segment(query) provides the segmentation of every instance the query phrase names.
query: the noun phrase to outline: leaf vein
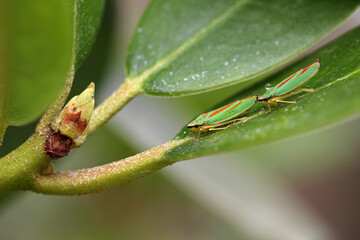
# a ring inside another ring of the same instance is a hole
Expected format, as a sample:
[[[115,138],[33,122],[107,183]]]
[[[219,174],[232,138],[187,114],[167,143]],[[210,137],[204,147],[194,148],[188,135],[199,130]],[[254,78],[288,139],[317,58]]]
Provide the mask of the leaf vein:
[[[203,28],[192,37],[183,43],[178,47],[171,52],[166,56],[158,60],[154,65],[143,72],[137,76],[127,78],[130,80],[135,80],[140,82],[144,82],[147,78],[165,66],[166,66],[171,62],[178,56],[180,55],[196,43],[200,39],[209,33],[213,29],[222,23],[227,19],[231,17],[235,11],[248,2],[250,0],[240,0],[235,2],[232,6],[225,11],[216,18],[211,21],[207,26]]]

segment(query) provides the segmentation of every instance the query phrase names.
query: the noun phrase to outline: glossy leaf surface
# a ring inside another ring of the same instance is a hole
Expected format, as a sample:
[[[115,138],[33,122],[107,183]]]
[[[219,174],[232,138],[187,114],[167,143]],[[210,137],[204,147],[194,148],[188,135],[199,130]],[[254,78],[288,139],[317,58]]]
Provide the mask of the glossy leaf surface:
[[[320,0],[316,1],[308,0],[296,1],[278,0],[274,1],[260,0],[235,0],[213,1],[203,0],[195,1],[189,0],[177,1],[155,0],[149,6],[135,31],[128,53],[127,64],[128,77],[134,81],[142,81],[144,92],[151,95],[172,96],[181,95],[209,90],[247,80],[256,81],[281,68],[293,58],[323,37],[348,17],[358,6],[358,1],[348,0],[344,1],[328,0]]]
[[[296,101],[296,104],[280,104],[272,109],[271,113],[265,114],[268,106],[258,103],[247,113],[248,121],[234,125],[228,129],[207,134],[196,140],[196,134],[184,127],[175,139],[194,137],[192,140],[173,149],[167,154],[167,158],[175,160],[186,159],[233,149],[240,149],[268,142],[321,127],[358,116],[360,112],[360,66],[359,58],[360,48],[360,28],[357,28],[297,63],[288,68],[279,74],[269,78],[265,81],[243,91],[224,102],[214,108],[236,100],[256,93],[261,94],[265,93],[264,85],[269,82],[274,86],[285,78],[318,58],[322,60],[322,66],[319,72],[304,85],[305,88],[315,88],[315,93],[301,93],[290,97],[285,100]]]
[[[99,0],[87,2],[83,1],[48,1],[44,0],[22,1],[0,0],[0,108],[0,132],[4,132],[8,125],[22,125],[32,121],[39,117],[55,98],[67,79],[71,76],[72,72],[84,58],[89,50],[95,37],[95,33],[100,21],[102,10],[103,1]]]

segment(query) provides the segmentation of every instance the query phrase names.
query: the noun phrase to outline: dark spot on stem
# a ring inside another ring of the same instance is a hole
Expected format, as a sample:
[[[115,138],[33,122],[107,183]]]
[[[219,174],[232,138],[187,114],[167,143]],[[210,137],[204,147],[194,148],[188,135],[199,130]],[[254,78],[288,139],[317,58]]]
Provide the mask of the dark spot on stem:
[[[69,138],[63,135],[58,132],[54,132],[50,133],[46,140],[45,145],[45,153],[49,156],[53,158],[58,158],[63,157],[69,154],[70,151],[72,146],[72,140]]]

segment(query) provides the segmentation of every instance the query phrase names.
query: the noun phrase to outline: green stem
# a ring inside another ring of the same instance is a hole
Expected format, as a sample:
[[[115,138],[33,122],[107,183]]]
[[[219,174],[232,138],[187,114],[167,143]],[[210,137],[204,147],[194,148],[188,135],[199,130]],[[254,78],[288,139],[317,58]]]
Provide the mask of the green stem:
[[[3,140],[6,130],[7,129],[5,124],[0,124],[0,148],[2,145]]]
[[[124,107],[132,98],[141,93],[141,81],[129,80],[125,80],[121,86],[109,97],[104,101],[93,111],[89,125],[89,135],[96,131],[100,127],[104,124],[111,119],[111,117]]]
[[[49,164],[53,160],[44,153],[45,140],[50,132],[49,126],[53,119],[61,109],[70,91],[74,75],[73,67],[71,68],[68,79],[59,94],[56,100],[41,118],[37,126],[34,134],[24,143],[19,147],[4,157],[0,159],[0,196],[12,191],[23,189],[29,189],[28,185],[32,182],[35,176],[40,170],[43,167]],[[0,136],[3,134],[0,128]]]
[[[189,140],[190,139],[184,139],[180,140],[174,140],[131,157],[108,164],[88,169],[74,171],[62,172],[50,175],[37,175],[30,189],[39,193],[61,195],[77,195],[98,192],[115,186],[119,186],[149,174],[154,171],[174,163],[173,161],[169,161],[164,157],[167,151],[176,146]]]
[[[50,131],[49,125],[61,109],[70,91],[74,74],[74,70],[71,70],[65,85],[59,94],[57,99],[42,117],[37,126],[35,133],[24,143],[18,148],[13,151],[6,156],[0,159],[0,196],[9,192],[24,189],[29,189],[34,180],[35,175],[39,173],[41,168],[47,165],[53,160],[44,153],[44,147],[45,141]],[[132,98],[139,93],[139,84],[134,81],[125,81],[123,85],[117,90],[96,109],[90,123],[91,128],[90,133],[94,132],[98,128],[105,123]],[[5,128],[0,130],[0,136],[5,133]]]
[[[24,189],[32,189],[38,192],[53,194],[79,194],[91,192],[96,192],[116,185],[120,185],[168,165],[172,163],[163,159],[162,157],[167,149],[176,145],[179,141],[171,142],[124,160],[103,166],[87,170],[81,170],[73,172],[59,173],[46,176],[38,175],[41,168],[49,164],[53,160],[44,153],[44,145],[49,131],[49,125],[53,119],[61,109],[69,93],[73,77],[73,72],[72,70],[68,80],[57,99],[41,119],[34,134],[23,144],[18,148],[0,160],[0,195],[13,191]],[[90,126],[90,133],[92,133],[98,128],[105,123],[130,100],[140,92],[139,83],[135,81],[126,81],[112,95],[96,108],[91,119]]]
[[[68,79],[66,80],[65,84],[59,93],[59,94],[56,99],[41,118],[36,128],[36,132],[41,133],[48,132],[48,131],[50,124],[57,115],[61,110],[62,109],[69,94],[72,86],[74,75],[74,64],[72,64],[68,75]]]
[[[33,180],[35,176],[43,166],[46,166],[51,160],[44,152],[44,145],[47,135],[42,135],[35,133],[23,144],[21,146],[4,157],[0,159],[0,196],[12,191],[23,189],[28,189],[30,184]]]

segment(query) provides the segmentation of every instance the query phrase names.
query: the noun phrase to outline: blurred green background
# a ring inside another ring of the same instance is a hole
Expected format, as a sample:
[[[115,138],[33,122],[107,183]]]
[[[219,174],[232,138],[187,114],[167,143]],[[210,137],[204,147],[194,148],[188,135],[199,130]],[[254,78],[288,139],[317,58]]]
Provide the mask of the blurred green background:
[[[61,197],[41,195],[29,192],[12,194],[0,199],[0,239],[285,239],[360,239],[360,188],[360,148],[360,119],[356,118],[309,133],[250,149],[181,162],[125,186],[90,195],[75,197]],[[81,149],[73,150],[71,155],[55,162],[56,170],[64,170],[90,167],[103,164],[129,156],[172,139],[179,130],[196,115],[237,91],[237,86],[203,94],[178,98],[157,98],[146,96],[139,96],[132,101],[104,127],[95,133]],[[102,25],[92,52],[76,74],[72,95],[76,95],[92,81],[96,82],[96,101],[100,102],[119,86],[124,77],[124,63],[127,45],[137,22],[148,2],[144,0],[118,0],[107,2]],[[30,135],[35,124],[23,127],[9,127],[0,155],[4,155],[19,144]],[[360,10],[329,38],[319,43],[317,47],[348,29],[360,24]]]

